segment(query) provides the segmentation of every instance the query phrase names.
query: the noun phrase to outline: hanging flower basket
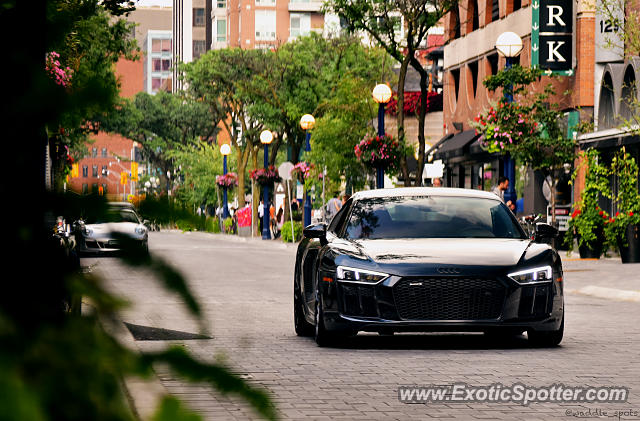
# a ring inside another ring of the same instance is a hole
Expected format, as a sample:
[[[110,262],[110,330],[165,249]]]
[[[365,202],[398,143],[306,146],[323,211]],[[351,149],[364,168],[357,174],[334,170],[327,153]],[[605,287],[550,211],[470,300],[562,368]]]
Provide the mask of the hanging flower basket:
[[[254,170],[250,172],[250,177],[259,184],[263,186],[272,184],[281,181],[281,178],[278,173],[274,166],[269,166],[266,170],[262,168],[260,169]]]
[[[478,114],[470,124],[476,129],[476,134],[480,134],[483,136],[479,141],[481,146],[490,153],[501,153],[508,152],[510,148],[524,140],[529,136],[533,136],[537,133],[538,125],[528,117],[529,110],[525,107],[513,102],[500,101],[496,107],[492,106],[485,112]]]
[[[309,177],[314,166],[313,164],[308,164],[305,162],[300,162],[294,165],[290,172],[291,177],[302,182]]]
[[[237,186],[237,177],[236,173],[231,172],[224,175],[222,175],[216,176],[216,183],[219,187],[224,188],[232,188],[236,186]]]
[[[402,151],[402,149],[398,141],[386,133],[384,136],[378,136],[366,135],[354,149],[355,154],[358,160],[368,168],[389,168],[393,169],[397,168]]]

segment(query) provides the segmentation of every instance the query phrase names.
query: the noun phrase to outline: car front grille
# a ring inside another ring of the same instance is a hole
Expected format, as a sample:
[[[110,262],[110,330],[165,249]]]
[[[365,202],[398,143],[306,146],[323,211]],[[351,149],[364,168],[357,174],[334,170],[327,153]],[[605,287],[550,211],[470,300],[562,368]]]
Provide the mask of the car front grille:
[[[408,320],[482,320],[499,318],[502,312],[506,291],[505,286],[495,279],[488,279],[468,277],[430,277],[428,278],[402,278],[393,288],[393,292],[396,308],[401,319]]]

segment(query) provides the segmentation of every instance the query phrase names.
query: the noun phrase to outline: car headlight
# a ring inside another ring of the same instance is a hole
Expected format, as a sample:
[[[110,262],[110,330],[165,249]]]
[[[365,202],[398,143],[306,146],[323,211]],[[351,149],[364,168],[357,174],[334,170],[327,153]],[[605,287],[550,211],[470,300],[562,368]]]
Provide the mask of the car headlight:
[[[342,266],[338,266],[336,271],[338,280],[351,282],[370,283],[376,283],[388,277],[389,275],[384,273],[376,272],[354,268],[346,267]]]
[[[528,284],[535,283],[548,282],[552,280],[552,270],[551,266],[541,266],[512,273],[508,274],[508,277],[521,284]]]
[[[144,227],[136,227],[135,230],[136,234],[140,235],[144,235],[146,231],[146,228]]]
[[[93,234],[93,230],[90,228],[85,227],[83,230],[83,233],[85,236],[89,236]]]

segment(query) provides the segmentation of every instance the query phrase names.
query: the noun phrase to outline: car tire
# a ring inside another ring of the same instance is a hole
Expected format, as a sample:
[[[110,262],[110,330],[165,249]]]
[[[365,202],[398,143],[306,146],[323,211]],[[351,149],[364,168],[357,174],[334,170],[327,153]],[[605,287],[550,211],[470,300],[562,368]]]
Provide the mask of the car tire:
[[[335,342],[336,336],[334,333],[327,330],[324,324],[324,317],[321,302],[321,298],[316,299],[315,316],[314,339],[318,346],[323,347],[332,346]]]
[[[561,324],[558,330],[552,331],[542,331],[528,330],[527,333],[528,338],[531,344],[537,347],[553,347],[558,346],[561,342],[563,338],[564,326],[564,314],[562,318]]]
[[[308,337],[314,334],[314,327],[312,324],[308,323],[303,312],[302,303],[297,294],[294,291],[294,327],[295,331],[298,336]]]

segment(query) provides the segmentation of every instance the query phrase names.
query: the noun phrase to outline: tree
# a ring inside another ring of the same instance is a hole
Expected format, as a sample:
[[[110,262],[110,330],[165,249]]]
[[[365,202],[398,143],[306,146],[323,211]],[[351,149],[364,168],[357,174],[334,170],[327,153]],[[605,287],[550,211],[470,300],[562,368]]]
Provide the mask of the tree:
[[[485,141],[484,146],[491,152],[498,152],[511,154],[513,158],[536,171],[541,171],[551,191],[552,223],[555,224],[555,203],[556,189],[560,173],[565,171],[565,165],[573,163],[576,157],[576,141],[566,136],[560,124],[563,118],[563,114],[557,103],[550,103],[550,97],[555,94],[551,84],[546,85],[542,92],[532,94],[532,84],[538,81],[542,74],[539,68],[527,68],[516,65],[502,70],[495,75],[487,77],[483,83],[491,93],[500,89],[505,93],[517,96],[517,102],[512,102],[503,95],[496,106],[480,114],[471,124],[476,130],[484,135]]]
[[[5,229],[11,246],[4,253],[4,262],[16,278],[5,284],[0,299],[0,401],[3,418],[43,420],[128,420],[133,418],[119,387],[123,376],[149,376],[155,363],[168,364],[178,372],[195,381],[212,383],[225,393],[237,393],[245,397],[266,416],[274,418],[275,414],[264,392],[254,389],[223,366],[199,361],[179,347],[152,353],[136,353],[122,346],[101,324],[113,319],[113,314],[122,304],[122,300],[106,291],[94,276],[80,273],[51,234],[51,216],[67,215],[74,210],[70,199],[48,191],[46,183],[45,147],[49,142],[48,133],[89,130],[92,117],[113,107],[117,102],[117,82],[112,66],[130,44],[125,24],[108,12],[124,13],[130,2],[112,0],[37,0],[27,1],[7,0],[0,7],[0,34],[7,41],[3,80],[7,81],[3,94],[0,116],[8,159],[5,165],[8,173],[20,175],[19,184],[7,182],[0,187],[3,197],[11,199],[15,206],[2,206],[2,219],[10,222]],[[129,264],[144,266],[160,275],[161,282],[171,291],[180,295],[194,316],[202,320],[198,303],[189,292],[183,278],[165,262],[132,252],[124,255]],[[46,68],[46,56],[53,51],[59,52],[62,66],[74,69],[69,86],[61,86]],[[81,314],[65,312],[69,296],[83,293],[93,304],[91,311]],[[190,414],[182,408],[178,410],[175,399],[167,398],[157,419],[183,419]],[[82,206],[101,207],[104,203],[92,198]],[[39,31],[23,31],[30,26],[38,27]],[[66,54],[67,48],[79,54]],[[20,217],[14,213],[19,205]]]
[[[416,53],[426,39],[429,30],[458,4],[456,0],[400,0],[393,2],[377,0],[329,0],[326,8],[339,15],[346,22],[350,32],[364,32],[379,45],[400,64],[397,86],[397,118],[398,136],[401,142],[405,142],[404,121],[404,87],[408,66],[414,68],[420,76],[420,106],[418,114],[418,169],[423,169],[425,162],[425,118],[427,110],[428,74],[424,66],[416,57]],[[400,159],[405,185],[411,185],[405,156]],[[422,178],[418,172],[415,181],[416,187],[422,184]],[[398,34],[402,28],[405,36],[401,39]]]
[[[235,148],[238,177],[239,206],[243,207],[245,203],[244,196],[246,177],[246,169],[250,156],[257,153],[260,146],[259,135],[264,127],[264,122],[254,118],[248,110],[259,100],[249,92],[243,89],[256,75],[253,69],[261,69],[267,58],[267,52],[260,50],[223,49],[209,51],[194,62],[182,65],[181,69],[184,73],[184,79],[187,84],[187,95],[207,106],[212,114],[223,116],[221,122],[231,141],[231,145]]]
[[[124,99],[116,110],[101,117],[99,127],[105,131],[119,134],[140,143],[143,159],[148,161],[154,170],[159,169],[159,175],[162,181],[162,185],[168,185],[167,173],[174,173],[175,168],[172,156],[169,152],[188,145],[192,147],[197,144],[197,140],[211,141],[218,131],[217,123],[221,117],[215,114],[203,103],[161,91],[154,95],[142,92],[137,94],[132,100]]]

